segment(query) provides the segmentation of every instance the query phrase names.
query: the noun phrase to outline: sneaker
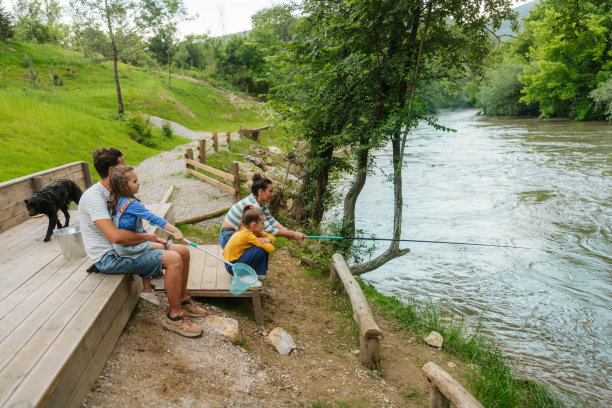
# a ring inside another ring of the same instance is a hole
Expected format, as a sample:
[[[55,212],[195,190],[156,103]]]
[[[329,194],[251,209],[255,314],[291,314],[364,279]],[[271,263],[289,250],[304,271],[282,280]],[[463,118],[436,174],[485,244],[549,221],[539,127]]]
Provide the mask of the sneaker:
[[[144,292],[144,290],[140,292],[140,298],[141,298],[153,304],[158,306],[160,305],[160,301],[159,300],[156,296],[154,291],[148,292]]]
[[[206,311],[202,308],[197,305],[193,299],[189,298],[180,303],[185,313],[185,315],[191,317],[197,318],[199,317],[203,317],[206,315]]]
[[[188,316],[182,315],[175,318],[171,318],[167,315],[162,323],[163,327],[167,330],[175,332],[185,337],[196,337],[202,334],[202,328],[191,320]]]
[[[259,279],[257,282],[250,287],[251,289],[255,288],[259,288],[262,287],[262,283]]]

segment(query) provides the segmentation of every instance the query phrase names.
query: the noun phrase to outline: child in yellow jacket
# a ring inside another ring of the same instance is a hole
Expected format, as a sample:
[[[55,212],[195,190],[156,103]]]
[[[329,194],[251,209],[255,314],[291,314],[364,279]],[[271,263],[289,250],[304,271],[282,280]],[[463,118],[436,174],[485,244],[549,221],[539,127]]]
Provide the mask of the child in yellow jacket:
[[[269,253],[274,252],[274,248],[275,236],[274,236],[263,231],[264,225],[264,214],[259,210],[250,205],[244,208],[242,215],[241,224],[237,231],[232,235],[223,252],[223,258],[230,262],[244,263],[252,267],[256,272],[260,279],[265,277],[267,270]],[[229,273],[233,275],[232,267],[226,264],[226,268]]]

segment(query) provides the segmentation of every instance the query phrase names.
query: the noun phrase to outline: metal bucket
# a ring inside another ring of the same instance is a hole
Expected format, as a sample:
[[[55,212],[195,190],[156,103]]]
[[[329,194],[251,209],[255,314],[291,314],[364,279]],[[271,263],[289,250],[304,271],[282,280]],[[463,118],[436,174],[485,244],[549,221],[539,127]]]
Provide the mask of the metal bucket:
[[[81,258],[86,256],[86,254],[79,226],[67,227],[54,230],[54,234],[56,237],[60,247],[60,249],[65,259],[69,260]]]

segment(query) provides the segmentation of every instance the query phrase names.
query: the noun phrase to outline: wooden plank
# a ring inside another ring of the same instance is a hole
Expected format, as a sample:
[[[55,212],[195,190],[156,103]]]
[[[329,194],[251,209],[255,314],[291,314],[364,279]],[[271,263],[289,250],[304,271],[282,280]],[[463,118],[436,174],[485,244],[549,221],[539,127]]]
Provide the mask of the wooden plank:
[[[20,225],[12,227],[0,233],[0,264],[2,261],[2,256],[6,253],[13,253],[18,246],[24,241],[33,240],[33,237],[44,236],[48,222],[46,217],[40,217],[42,218],[32,219],[25,222]]]
[[[482,404],[476,399],[448,373],[433,362],[428,362],[421,368],[432,385],[432,388],[437,388],[433,394],[433,399],[436,403],[435,408],[442,406],[445,402],[438,394],[439,392],[458,408],[483,408]]]
[[[227,191],[231,194],[234,195],[235,193],[234,189],[220,182],[202,174],[196,171],[189,168],[186,168],[186,172],[189,174],[193,175],[202,180],[217,187]]]
[[[26,212],[21,215],[12,219],[0,223],[0,232],[15,226],[23,222],[27,221],[28,218],[30,218],[28,213]]]
[[[45,266],[50,263],[56,258],[61,256],[58,250],[57,252],[44,252],[38,255],[32,255],[26,259],[18,258],[11,263],[6,263],[5,266],[13,272],[10,274],[3,274],[0,283],[0,301],[5,298],[17,288],[30,278],[35,275]]]
[[[189,246],[191,256],[190,267],[187,289],[192,288],[199,288],[201,284],[202,280],[202,276],[204,272],[205,254],[191,246]]]
[[[226,270],[224,262],[218,260],[217,266],[216,281],[217,279],[216,286],[216,290],[229,290],[231,282],[231,276]],[[222,253],[223,251],[219,245],[214,246],[210,246],[214,248],[209,249],[212,252],[217,251],[217,256],[222,257]]]
[[[80,165],[84,162],[80,161],[78,162],[74,162],[42,171],[24,176],[14,179],[10,180],[0,183],[0,191],[4,191],[7,188],[25,181],[32,182],[29,181],[32,177],[45,175],[50,173],[54,173],[63,174],[62,171],[68,168],[81,166]]]
[[[190,159],[185,158],[185,162],[203,170],[209,172],[225,179],[233,183],[235,179],[233,175],[222,171],[204,164],[198,162]]]
[[[209,289],[216,289],[216,284],[217,280],[216,275],[216,271],[218,267],[218,260],[212,256],[206,253],[206,257],[204,267],[204,272],[203,277],[200,288]],[[202,247],[207,250],[208,250],[209,245]],[[211,253],[216,254],[216,250]]]
[[[180,220],[177,221],[177,223],[193,223],[208,219],[225,213],[228,212],[231,207],[232,206],[228,206],[208,213],[193,217]]]

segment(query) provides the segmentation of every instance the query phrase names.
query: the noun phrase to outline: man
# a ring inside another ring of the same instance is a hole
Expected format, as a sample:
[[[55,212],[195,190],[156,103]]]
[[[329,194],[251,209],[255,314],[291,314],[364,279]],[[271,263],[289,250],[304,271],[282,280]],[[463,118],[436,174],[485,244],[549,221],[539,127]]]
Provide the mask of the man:
[[[112,244],[131,245],[147,241],[158,242],[166,245],[167,241],[151,233],[138,233],[117,228],[111,220],[107,202],[110,196],[109,181],[113,168],[126,163],[121,152],[114,148],[102,148],[93,152],[94,167],[102,179],[84,192],[79,203],[80,228],[87,255],[95,262],[89,270],[109,274],[134,274],[145,278],[162,275],[162,267],[166,270],[164,278],[164,284],[169,303],[169,309],[162,324],[165,329],[176,332],[187,337],[196,337],[202,333],[202,328],[188,317],[202,317],[206,312],[187,296],[186,292],[189,270],[190,255],[187,246],[179,246],[174,250],[150,250],[137,257],[121,257],[113,249]]]

